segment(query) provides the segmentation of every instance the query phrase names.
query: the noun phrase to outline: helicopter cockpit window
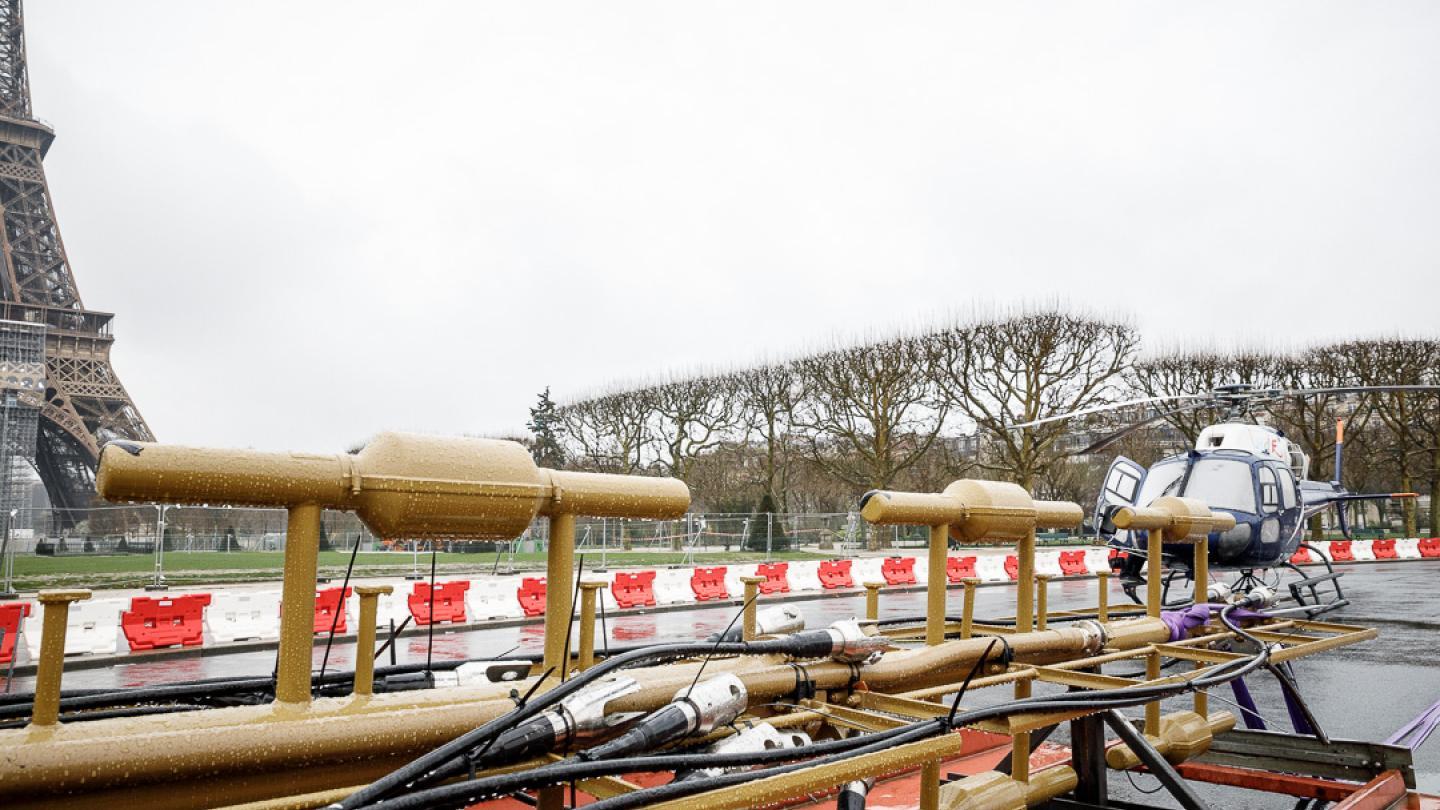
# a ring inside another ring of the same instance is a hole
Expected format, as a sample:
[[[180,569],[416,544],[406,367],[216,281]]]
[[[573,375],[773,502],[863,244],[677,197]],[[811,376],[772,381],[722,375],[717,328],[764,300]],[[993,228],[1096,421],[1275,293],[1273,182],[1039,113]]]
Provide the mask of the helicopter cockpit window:
[[[1256,503],[1250,465],[1244,461],[1210,457],[1196,460],[1193,465],[1183,493],[1185,497],[1197,498],[1215,510],[1232,510],[1256,514]]]
[[[1124,503],[1135,503],[1135,496],[1139,481],[1130,471],[1116,466],[1111,471],[1106,483],[1106,490],[1117,499]]]
[[[1289,469],[1281,469],[1279,474],[1282,505],[1284,509],[1290,509],[1295,507],[1297,502],[1297,498],[1295,478]]]
[[[1260,484],[1261,504],[1265,511],[1272,512],[1278,509],[1280,501],[1279,487],[1275,471],[1270,466],[1260,466],[1258,472],[1258,479]]]
[[[1137,505],[1146,506],[1156,498],[1166,494],[1170,494],[1175,484],[1184,474],[1186,466],[1182,460],[1158,463],[1147,472],[1138,498],[1133,502]]]

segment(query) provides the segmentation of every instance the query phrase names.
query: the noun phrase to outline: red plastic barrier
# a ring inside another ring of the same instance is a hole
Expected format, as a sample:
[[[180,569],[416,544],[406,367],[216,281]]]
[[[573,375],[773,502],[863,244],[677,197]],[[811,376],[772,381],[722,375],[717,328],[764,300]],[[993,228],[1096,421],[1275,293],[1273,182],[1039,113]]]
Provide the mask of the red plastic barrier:
[[[432,615],[432,601],[429,583],[423,582],[417,583],[408,598],[409,609],[417,625],[424,626],[433,623],[464,623],[466,619],[464,596],[470,585],[468,579],[435,584]]]
[[[656,575],[656,571],[643,571],[634,573],[616,572],[611,589],[612,595],[619,607],[626,608],[656,605],[653,583]]]
[[[1355,561],[1351,547],[1351,541],[1332,541],[1329,548],[1332,561],[1340,562],[1347,561]]]
[[[824,589],[837,589],[854,587],[852,576],[852,560],[829,560],[820,562],[817,571],[818,577]]]
[[[1013,555],[1007,555],[1004,566],[1007,574],[1011,580],[1018,580],[1018,558]]]
[[[890,585],[896,585],[917,584],[917,580],[914,572],[915,558],[886,558],[882,563],[881,571],[886,583]]]
[[[1372,548],[1373,554],[1376,559],[1397,559],[1397,554],[1395,546],[1396,542],[1395,539],[1377,539],[1372,542]]]
[[[3,639],[0,639],[0,663],[11,663],[14,652],[22,619],[30,614],[32,606],[27,602],[16,602],[12,603],[0,604],[0,630],[3,630]]]
[[[972,556],[964,557],[947,557],[946,570],[947,578],[950,583],[961,583],[964,578],[977,578],[976,569],[977,558]]]
[[[711,568],[697,567],[692,571],[691,586],[697,601],[728,600],[729,596],[725,580],[727,570],[726,566],[710,567]]]
[[[1440,558],[1440,538],[1428,538],[1419,540],[1418,546],[1421,556],[1425,558]]]
[[[1315,561],[1311,552],[1307,547],[1299,547],[1290,558],[1291,564],[1307,564]]]
[[[132,651],[178,646],[199,646],[203,640],[203,609],[211,600],[211,594],[192,594],[183,596],[159,598],[133,596],[129,610],[121,613],[121,628]]]
[[[545,578],[524,577],[517,591],[517,598],[523,611],[526,616],[540,616],[545,612],[546,592],[546,582]]]
[[[779,562],[775,563],[761,563],[756,566],[755,576],[764,576],[767,580],[758,584],[759,593],[763,594],[784,593],[790,592],[790,587],[788,581],[788,562]]]
[[[353,589],[346,587],[341,594],[341,588],[337,586],[316,591],[315,613],[313,629],[314,634],[329,634],[333,626],[336,634],[347,632],[346,601],[351,595]]]
[[[1063,574],[1067,576],[1085,575],[1089,573],[1088,566],[1086,562],[1086,552],[1082,550],[1073,550],[1069,551],[1061,551],[1059,555],[1059,564]]]

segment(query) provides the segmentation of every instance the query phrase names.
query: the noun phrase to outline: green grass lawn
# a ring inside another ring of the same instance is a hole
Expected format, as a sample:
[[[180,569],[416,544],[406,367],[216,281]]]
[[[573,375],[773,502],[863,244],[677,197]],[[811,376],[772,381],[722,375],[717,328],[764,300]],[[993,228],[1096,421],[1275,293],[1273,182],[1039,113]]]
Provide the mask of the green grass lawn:
[[[67,586],[123,588],[148,584],[153,576],[155,562],[153,555],[17,556],[14,561],[14,585],[20,590]],[[282,552],[165,552],[163,559],[163,570],[167,583],[188,585],[275,580],[281,578]],[[764,553],[738,552],[697,552],[688,558],[684,553],[651,551],[610,552],[603,558],[610,568],[669,565],[687,563],[714,565],[764,560]],[[360,552],[355,560],[355,575],[374,576],[409,574],[415,567],[414,558],[409,552]],[[496,568],[496,554],[441,553],[437,554],[437,569],[444,574],[488,572]],[[499,556],[499,566],[528,571],[543,571],[546,559],[545,553],[520,553]],[[329,551],[319,553],[320,574],[337,579],[343,576],[350,557],[349,552]],[[770,554],[772,559],[827,559],[830,555],[789,551]],[[597,553],[589,553],[584,560],[587,571],[599,567],[603,557]],[[418,556],[418,570],[423,576],[429,572],[429,553]]]

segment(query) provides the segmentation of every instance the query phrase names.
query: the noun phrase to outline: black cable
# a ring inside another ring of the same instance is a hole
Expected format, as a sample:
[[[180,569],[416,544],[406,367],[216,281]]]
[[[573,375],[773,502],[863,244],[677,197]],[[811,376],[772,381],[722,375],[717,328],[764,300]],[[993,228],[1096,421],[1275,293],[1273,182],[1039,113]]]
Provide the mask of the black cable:
[[[636,792],[592,805],[598,810],[611,810],[656,802],[813,766],[864,753],[873,745],[878,750],[935,734],[945,730],[1019,712],[1073,710],[1077,708],[1106,709],[1132,707],[1166,697],[1213,686],[1247,674],[1268,659],[1268,649],[1262,646],[1256,655],[1216,665],[1199,677],[1173,683],[1028,698],[966,712],[949,721],[927,720],[879,733],[816,744],[800,749],[781,749],[725,755],[710,753],[679,755],[668,754],[595,761],[565,760],[524,772],[501,775],[424,790],[378,803],[383,809],[437,807],[472,803],[478,796],[507,794],[518,790],[564,783],[570,780],[637,771],[681,770],[699,767],[740,767],[788,760],[835,751],[834,755],[763,771],[749,771],[676,783]],[[345,807],[370,806],[359,802]],[[1221,617],[1228,622],[1228,609]]]
[[[578,603],[581,575],[583,571],[583,554],[579,556],[572,597],[572,601],[565,633],[562,660],[560,664],[561,673],[559,678],[562,682],[567,679],[570,659],[572,629],[575,622],[575,613]]]
[[[332,625],[326,640],[326,644],[319,675],[319,678],[323,680],[328,663],[328,659],[339,622],[346,609],[348,585],[358,553],[360,541],[357,535],[342,583],[340,595],[337,608],[332,619]]]
[[[628,666],[702,654],[712,650],[709,643],[659,645],[611,657],[543,694],[537,700],[494,719],[433,750],[329,807],[338,810],[351,810],[377,801],[397,788],[411,786],[423,779],[437,778],[438,773],[457,764],[464,770],[463,760],[459,763],[453,762],[476,745],[560,702],[565,698],[605,676]],[[782,653],[786,652],[786,638],[768,641],[723,644],[717,653],[740,655]]]
[[[756,594],[742,604],[741,608],[735,614],[722,632],[715,637],[716,648],[724,640],[739,619],[743,616],[745,611],[758,597],[758,588]],[[710,660],[715,656],[712,651],[702,659],[701,665],[686,692],[687,696],[691,693],[697,684]]]

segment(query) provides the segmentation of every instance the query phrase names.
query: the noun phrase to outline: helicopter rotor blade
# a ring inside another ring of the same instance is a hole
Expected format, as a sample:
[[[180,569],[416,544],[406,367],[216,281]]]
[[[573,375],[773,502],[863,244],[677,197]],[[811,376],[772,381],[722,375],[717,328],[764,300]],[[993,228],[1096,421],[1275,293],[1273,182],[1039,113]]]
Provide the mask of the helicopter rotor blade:
[[[1059,415],[1055,415],[1007,426],[1006,430],[1017,430],[1049,423],[1118,409],[1135,405],[1159,402],[1200,399],[1208,400],[1212,398],[1212,393],[1200,394],[1171,395],[1137,398],[1079,410]]]
[[[1328,394],[1337,394],[1379,392],[1440,393],[1440,385],[1380,385],[1374,386],[1365,385],[1361,386],[1343,386],[1303,389],[1285,389],[1262,392],[1282,396],[1310,396]]]
[[[1222,407],[1221,403],[1207,402],[1202,402],[1189,405],[1159,414],[1142,421],[1131,424],[1102,438],[1080,451],[1077,455],[1088,455],[1104,449],[1114,443],[1137,431],[1178,414],[1207,408]]]

